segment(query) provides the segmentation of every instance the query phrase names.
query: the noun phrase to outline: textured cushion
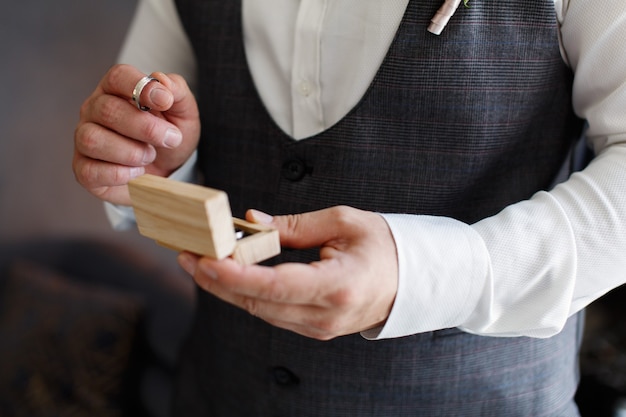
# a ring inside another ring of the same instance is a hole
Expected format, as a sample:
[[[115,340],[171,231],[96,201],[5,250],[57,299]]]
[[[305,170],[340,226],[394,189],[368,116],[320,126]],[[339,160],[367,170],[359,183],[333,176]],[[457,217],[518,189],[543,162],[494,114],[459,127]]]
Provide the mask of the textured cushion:
[[[123,387],[129,380],[129,366],[142,315],[142,303],[132,296],[89,285],[64,277],[56,272],[31,263],[16,260],[1,274],[0,296],[0,415],[23,416],[121,416],[124,409]]]

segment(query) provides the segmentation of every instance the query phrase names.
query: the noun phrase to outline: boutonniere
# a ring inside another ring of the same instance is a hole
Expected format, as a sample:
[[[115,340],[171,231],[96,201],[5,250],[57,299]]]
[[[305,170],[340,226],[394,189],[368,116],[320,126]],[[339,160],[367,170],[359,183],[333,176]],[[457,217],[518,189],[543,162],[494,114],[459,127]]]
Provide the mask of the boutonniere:
[[[462,1],[465,7],[469,7],[469,0],[448,0],[444,0],[444,4],[440,7],[436,13],[431,19],[431,23],[427,30],[432,33],[436,35],[440,35],[450,19],[458,8],[461,2]]]

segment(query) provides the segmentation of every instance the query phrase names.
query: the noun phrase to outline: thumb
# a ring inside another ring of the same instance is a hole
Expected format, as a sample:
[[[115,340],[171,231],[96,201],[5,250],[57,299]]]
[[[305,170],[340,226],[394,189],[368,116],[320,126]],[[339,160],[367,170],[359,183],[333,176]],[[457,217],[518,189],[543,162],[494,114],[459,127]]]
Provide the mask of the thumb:
[[[167,112],[166,117],[191,120],[197,119],[199,113],[198,112],[196,100],[187,83],[182,76],[175,74],[165,74],[161,72],[154,72],[150,75],[159,81],[159,83],[153,83],[145,88],[152,87],[148,92],[148,101],[154,105],[154,110]]]
[[[283,246],[297,249],[301,249],[321,246],[330,240],[337,238],[338,234],[337,228],[333,226],[332,215],[329,209],[299,214],[272,216],[257,210],[252,209],[247,211],[246,216],[247,220],[255,223],[262,224],[276,228],[279,232],[281,244]]]
[[[174,101],[174,97],[168,86],[165,82],[165,77],[158,78],[154,74],[150,75],[159,82],[154,82],[147,84],[141,92],[140,101],[141,105],[146,107],[148,109],[161,112],[166,111],[171,108]]]

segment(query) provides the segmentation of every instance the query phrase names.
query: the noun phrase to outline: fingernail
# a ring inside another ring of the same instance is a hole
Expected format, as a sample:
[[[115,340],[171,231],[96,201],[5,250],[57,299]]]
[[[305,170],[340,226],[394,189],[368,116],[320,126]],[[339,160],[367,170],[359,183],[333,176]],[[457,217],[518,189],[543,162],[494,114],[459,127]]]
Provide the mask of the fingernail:
[[[182,141],[182,134],[178,129],[170,128],[166,130],[164,141],[164,146],[170,148],[174,148],[180,145]]]
[[[153,88],[150,92],[149,96],[152,103],[157,106],[163,108],[168,108],[171,104],[172,99],[171,94],[162,88]]]
[[[152,146],[148,146],[145,151],[143,157],[142,163],[143,165],[147,165],[151,163],[155,160],[156,156],[156,151],[154,147]]]
[[[262,224],[268,224],[272,223],[274,217],[270,215],[261,211],[253,209],[251,209],[250,212],[251,215],[254,220],[254,222]]]
[[[136,178],[144,174],[145,172],[145,168],[143,167],[132,167],[130,168],[130,172],[129,174],[131,179],[134,178]]]
[[[218,276],[217,272],[205,263],[200,261],[199,265],[199,269],[206,275],[210,278],[214,280],[218,280]]]

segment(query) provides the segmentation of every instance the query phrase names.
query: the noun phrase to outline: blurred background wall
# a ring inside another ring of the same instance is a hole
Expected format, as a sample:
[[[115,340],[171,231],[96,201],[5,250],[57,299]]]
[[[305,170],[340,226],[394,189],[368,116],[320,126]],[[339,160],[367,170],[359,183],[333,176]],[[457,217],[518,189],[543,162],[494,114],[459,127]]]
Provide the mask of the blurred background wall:
[[[22,2],[11,2],[0,17],[0,73],[2,97],[0,104],[0,235],[3,240],[50,235],[87,235],[105,239],[126,240],[134,239],[133,233],[121,235],[110,230],[103,214],[100,202],[86,193],[75,183],[71,169],[71,161],[73,150],[73,130],[78,120],[79,105],[92,92],[100,78],[113,63],[135,8],[135,0],[114,0],[100,1],[61,0],[57,1],[29,0]],[[143,245],[138,239],[134,244]]]
[[[74,415],[104,416],[108,415],[167,416],[176,357],[191,315],[193,303],[193,284],[175,262],[175,254],[138,235],[135,230],[119,232],[110,229],[100,201],[86,192],[75,182],[71,167],[74,129],[78,120],[80,106],[115,60],[136,6],[136,0],[29,0],[5,3],[0,19],[0,416]]]

